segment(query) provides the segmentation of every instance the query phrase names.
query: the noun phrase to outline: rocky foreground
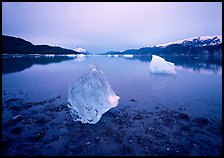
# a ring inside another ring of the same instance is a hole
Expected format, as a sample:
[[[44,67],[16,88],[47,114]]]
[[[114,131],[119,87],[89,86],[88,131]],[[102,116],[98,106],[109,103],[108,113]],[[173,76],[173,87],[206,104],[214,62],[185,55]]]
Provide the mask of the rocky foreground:
[[[59,156],[76,155],[156,155],[179,155],[183,156],[196,155],[207,155],[211,156],[215,155],[219,156],[222,155],[222,120],[212,120],[200,117],[192,118],[184,112],[185,108],[181,106],[177,109],[164,109],[158,106],[152,111],[137,111],[132,106],[124,105],[119,105],[105,113],[97,124],[83,124],[79,122],[72,122],[69,110],[67,107],[67,98],[62,96],[58,96],[54,98],[37,102],[27,102],[22,98],[16,98],[6,92],[2,92],[3,99],[2,102],[2,137],[3,155],[21,155],[26,156],[55,155]],[[131,98],[130,105],[135,104],[136,100]]]

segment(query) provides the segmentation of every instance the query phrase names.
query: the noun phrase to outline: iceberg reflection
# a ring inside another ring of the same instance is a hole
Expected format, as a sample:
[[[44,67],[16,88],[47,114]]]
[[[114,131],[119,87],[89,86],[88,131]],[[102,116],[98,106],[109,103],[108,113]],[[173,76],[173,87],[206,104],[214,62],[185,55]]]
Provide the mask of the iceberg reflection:
[[[152,89],[157,90],[163,89],[164,88],[174,81],[175,80],[177,76],[176,75],[168,74],[156,74],[150,73],[150,81],[151,85],[150,83]]]
[[[86,56],[82,54],[79,55],[78,54],[74,60],[77,62],[81,62],[85,60],[86,58]]]

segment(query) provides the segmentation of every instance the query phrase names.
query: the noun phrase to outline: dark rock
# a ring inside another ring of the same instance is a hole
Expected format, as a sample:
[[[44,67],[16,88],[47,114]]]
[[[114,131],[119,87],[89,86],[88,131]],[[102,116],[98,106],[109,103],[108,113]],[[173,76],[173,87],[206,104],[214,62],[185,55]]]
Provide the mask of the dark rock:
[[[143,119],[143,115],[139,112],[138,113],[134,115],[134,119],[138,120]]]
[[[74,149],[74,150],[79,153],[83,151],[83,150],[82,146],[79,146]]]
[[[136,100],[135,99],[131,99],[130,101],[135,102]]]
[[[155,108],[156,110],[160,109],[160,107],[156,106]]]
[[[189,129],[189,126],[184,125],[179,128],[184,131],[189,131],[190,127]]]
[[[41,117],[43,118],[40,118],[34,121],[36,123],[42,125],[47,123],[48,121],[45,117]]]
[[[16,127],[12,129],[11,128],[11,133],[14,134],[20,134],[21,133],[23,128],[21,127]]]
[[[6,104],[12,102],[14,102],[22,100],[23,99],[17,98],[12,98],[14,99],[10,99],[5,102]]]
[[[197,118],[196,118],[192,121],[198,125],[196,126],[203,127],[205,126],[208,125],[209,122],[208,119],[201,117]]]
[[[178,113],[178,118],[184,120],[189,120],[190,119],[188,115],[183,113]]]
[[[19,106],[15,105],[12,105],[8,107],[9,110],[16,111],[21,111],[22,109],[22,107],[18,105]]]
[[[39,131],[41,132],[35,132],[34,135],[31,136],[26,139],[29,140],[36,142],[39,142],[41,138],[43,138],[45,136],[45,132]]]
[[[13,139],[12,139],[8,137],[3,137],[2,140],[2,145],[3,149],[2,147],[3,151],[4,152],[10,148],[11,144],[13,144]]]

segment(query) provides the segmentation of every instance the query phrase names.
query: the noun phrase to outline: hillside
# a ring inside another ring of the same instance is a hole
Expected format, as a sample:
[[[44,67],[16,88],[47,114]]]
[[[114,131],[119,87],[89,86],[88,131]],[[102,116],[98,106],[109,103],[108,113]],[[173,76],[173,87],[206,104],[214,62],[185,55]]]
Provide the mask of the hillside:
[[[123,51],[110,51],[103,54],[122,54],[120,55],[126,54],[145,55],[155,54],[160,55],[221,55],[222,53],[222,36],[203,36],[201,37],[195,37],[187,39],[170,42],[166,44],[158,45],[151,47],[145,47],[137,49],[130,49]]]
[[[76,52],[76,51],[59,47],[54,46],[42,45],[34,45],[30,42],[23,39],[10,36],[2,35],[2,54],[80,54],[80,52]]]

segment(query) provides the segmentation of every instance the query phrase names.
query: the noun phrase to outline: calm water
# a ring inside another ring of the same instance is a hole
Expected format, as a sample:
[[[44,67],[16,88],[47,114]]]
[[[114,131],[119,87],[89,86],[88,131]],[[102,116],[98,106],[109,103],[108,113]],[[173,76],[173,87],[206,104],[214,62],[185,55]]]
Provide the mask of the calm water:
[[[3,91],[9,91],[14,95],[19,95],[21,91],[25,95],[25,99],[33,101],[40,101],[60,95],[67,96],[68,85],[73,80],[80,76],[89,72],[90,70],[90,64],[96,64],[102,69],[109,83],[113,89],[121,98],[119,103],[124,104],[133,98],[138,101],[138,106],[133,108],[153,109],[156,106],[177,108],[181,104],[192,115],[199,115],[209,117],[217,117],[221,119],[222,95],[222,68],[219,64],[215,70],[202,68],[198,70],[193,67],[187,68],[183,67],[181,64],[176,66],[177,71],[177,75],[170,75],[150,74],[149,68],[150,60],[146,61],[126,59],[122,57],[116,58],[109,58],[105,56],[96,56],[94,57],[86,57],[78,59],[65,60],[57,63],[41,64],[35,64],[21,71],[17,72],[2,74],[2,87]],[[197,57],[184,57],[189,60]],[[16,58],[16,60],[20,60],[20,58]],[[13,62],[9,64],[13,66]]]
[[[96,64],[103,72],[112,88],[120,98],[118,106],[112,110],[128,108],[135,111],[143,111],[152,112],[156,109],[170,109],[178,111],[183,111],[191,118],[199,117],[213,120],[222,121],[222,62],[221,58],[208,57],[206,58],[188,56],[176,57],[164,56],[165,59],[174,63],[176,66],[177,75],[150,74],[149,67],[151,57],[137,56],[132,58],[99,56],[89,56],[81,58],[75,57],[62,57],[58,56],[52,57],[35,57],[31,56],[23,57],[8,57],[4,56],[2,60],[3,62],[2,74],[3,118],[3,126],[9,119],[24,112],[11,112],[3,108],[9,106],[5,103],[15,100],[24,102],[20,104],[31,102],[39,102],[51,99],[60,96],[63,103],[66,104],[68,87],[70,82],[80,76],[90,71],[90,64]],[[11,150],[7,149],[6,155],[13,155]],[[18,149],[11,146],[16,154]],[[104,114],[101,119],[105,119],[107,114]],[[194,151],[187,155],[194,155]],[[197,151],[195,155],[201,155]],[[129,155],[139,155],[135,153]],[[221,141],[221,137],[217,138]],[[220,155],[216,153],[215,155]]]

